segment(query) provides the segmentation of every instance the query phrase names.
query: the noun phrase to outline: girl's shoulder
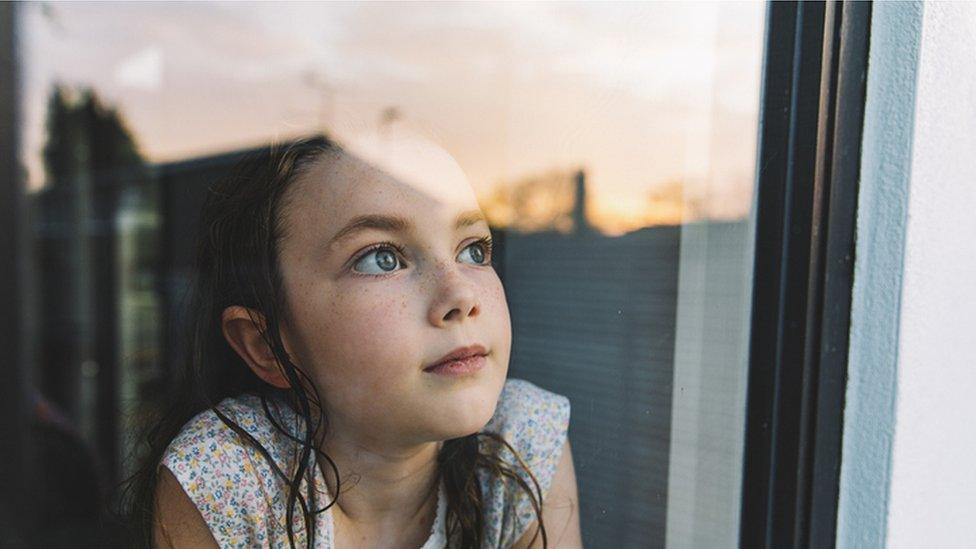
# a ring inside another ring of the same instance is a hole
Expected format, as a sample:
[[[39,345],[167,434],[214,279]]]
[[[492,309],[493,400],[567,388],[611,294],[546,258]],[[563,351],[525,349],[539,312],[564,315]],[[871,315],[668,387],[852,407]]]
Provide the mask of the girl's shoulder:
[[[252,395],[243,395],[222,400],[215,408],[203,411],[187,422],[165,451],[160,464],[171,471],[201,514],[221,547],[278,546],[275,542],[284,527],[283,481],[256,447],[245,442],[242,434],[252,438],[265,450],[276,464],[286,464],[294,458],[294,443],[268,418],[260,398]],[[285,428],[294,427],[295,416],[269,401],[279,427]],[[222,419],[221,414],[236,426],[232,427]]]
[[[501,435],[516,451],[535,477],[544,497],[548,492],[567,437],[570,415],[570,402],[566,397],[544,389],[528,381],[520,379],[509,379],[505,383],[493,416],[483,430]],[[485,506],[486,542],[493,547],[505,547],[513,545],[536,519],[535,512],[528,495],[513,480],[492,478],[485,470],[478,470]],[[532,480],[507,449],[502,448],[483,436],[482,443],[490,451],[495,451],[507,463],[534,489]]]
[[[542,388],[526,380],[513,378],[506,380],[494,413],[484,430],[502,435],[520,454],[523,460],[530,462],[545,459],[555,450],[559,450],[566,438],[570,413],[570,402],[566,397]]]
[[[164,453],[163,464],[177,466],[205,457],[210,461],[217,459],[226,462],[226,458],[232,455],[243,457],[246,450],[253,449],[253,445],[245,443],[241,435],[253,438],[275,458],[281,457],[291,445],[291,441],[281,429],[289,427],[292,434],[296,432],[295,415],[273,401],[267,403],[275,418],[274,422],[270,419],[260,398],[253,395],[242,395],[224,399],[216,407],[202,411],[185,424]]]

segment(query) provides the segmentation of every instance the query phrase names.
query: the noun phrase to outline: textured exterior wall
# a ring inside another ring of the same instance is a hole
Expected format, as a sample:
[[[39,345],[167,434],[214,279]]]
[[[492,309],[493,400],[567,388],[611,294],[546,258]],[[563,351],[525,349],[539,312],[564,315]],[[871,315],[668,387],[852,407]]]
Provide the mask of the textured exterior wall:
[[[919,3],[877,3],[874,7],[858,220],[858,236],[838,531],[838,547],[971,547],[976,528],[976,319],[976,117],[976,5],[968,3],[925,3],[924,11]]]
[[[888,521],[888,547],[972,547],[976,538],[976,99],[976,3],[925,3],[915,105],[915,120],[900,323],[898,379]]]
[[[873,7],[858,209],[855,276],[852,300],[850,344],[838,516],[837,547],[882,547],[885,540],[891,451],[894,430],[900,305],[914,118],[915,85],[922,10],[921,2],[879,2]]]

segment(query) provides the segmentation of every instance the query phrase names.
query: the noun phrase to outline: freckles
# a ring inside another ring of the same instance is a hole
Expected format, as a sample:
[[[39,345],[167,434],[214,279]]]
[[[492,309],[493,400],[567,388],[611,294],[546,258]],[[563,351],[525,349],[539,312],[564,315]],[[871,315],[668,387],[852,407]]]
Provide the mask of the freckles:
[[[505,301],[505,294],[503,286],[499,283],[500,284],[493,284],[485,285],[484,294],[489,298],[496,301]]]

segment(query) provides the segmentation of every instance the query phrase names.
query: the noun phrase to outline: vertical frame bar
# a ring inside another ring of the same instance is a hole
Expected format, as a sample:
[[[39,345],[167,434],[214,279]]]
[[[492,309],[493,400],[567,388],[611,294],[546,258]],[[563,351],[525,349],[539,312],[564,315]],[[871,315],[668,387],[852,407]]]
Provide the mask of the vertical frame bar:
[[[796,508],[797,473],[801,443],[799,429],[803,381],[804,325],[807,314],[807,289],[820,81],[824,9],[822,3],[769,3],[759,145],[754,282],[745,437],[740,546],[751,548],[792,546]]]
[[[851,292],[853,282],[854,232],[870,14],[870,3],[773,3],[769,6],[759,158],[756,249],[740,545],[744,547],[833,547],[835,535]]]
[[[837,59],[827,92],[833,97],[830,110],[822,113],[822,118],[830,119],[831,132],[823,145],[824,169],[818,177],[823,186],[826,206],[821,217],[825,225],[819,244],[823,256],[818,271],[819,321],[814,328],[817,334],[816,358],[818,369],[815,415],[810,421],[816,441],[810,452],[810,473],[808,533],[805,545],[812,547],[831,547],[835,544],[843,427],[843,411],[846,386],[852,288],[854,276],[856,212],[860,170],[861,148],[866,92],[867,66],[872,5],[866,1],[837,4],[833,27],[835,37],[832,50]]]
[[[0,500],[0,540],[16,546],[21,543],[33,516],[29,488],[30,471],[29,448],[31,441],[29,429],[31,415],[24,318],[25,303],[23,294],[27,238],[23,171],[19,163],[19,81],[17,23],[19,3],[3,1],[0,5],[0,251],[5,259],[0,264],[0,346],[3,350],[3,381],[0,386],[0,482],[4,499]]]

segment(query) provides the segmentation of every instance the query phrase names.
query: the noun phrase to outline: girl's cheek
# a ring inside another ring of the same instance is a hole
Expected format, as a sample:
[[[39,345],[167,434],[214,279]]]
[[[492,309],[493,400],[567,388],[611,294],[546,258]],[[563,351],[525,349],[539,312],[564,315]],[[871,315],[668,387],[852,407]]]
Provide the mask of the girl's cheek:
[[[391,281],[387,284],[380,282],[365,282],[358,287],[352,287],[341,293],[336,303],[336,309],[344,311],[343,317],[350,319],[355,323],[376,326],[380,326],[387,322],[401,317],[407,314],[408,300],[412,291],[408,284],[395,283]]]
[[[330,345],[345,349],[348,359],[360,358],[356,363],[371,359],[374,355],[398,348],[404,349],[404,339],[411,340],[417,335],[412,333],[410,319],[416,316],[409,301],[409,295],[403,287],[387,285],[383,288],[350,288],[336,297],[329,308],[327,330],[329,335],[322,340],[328,340]]]
[[[504,312],[505,316],[509,315],[507,300],[505,295],[504,288],[499,278],[495,275],[485,285],[485,296],[490,302],[493,307]]]

